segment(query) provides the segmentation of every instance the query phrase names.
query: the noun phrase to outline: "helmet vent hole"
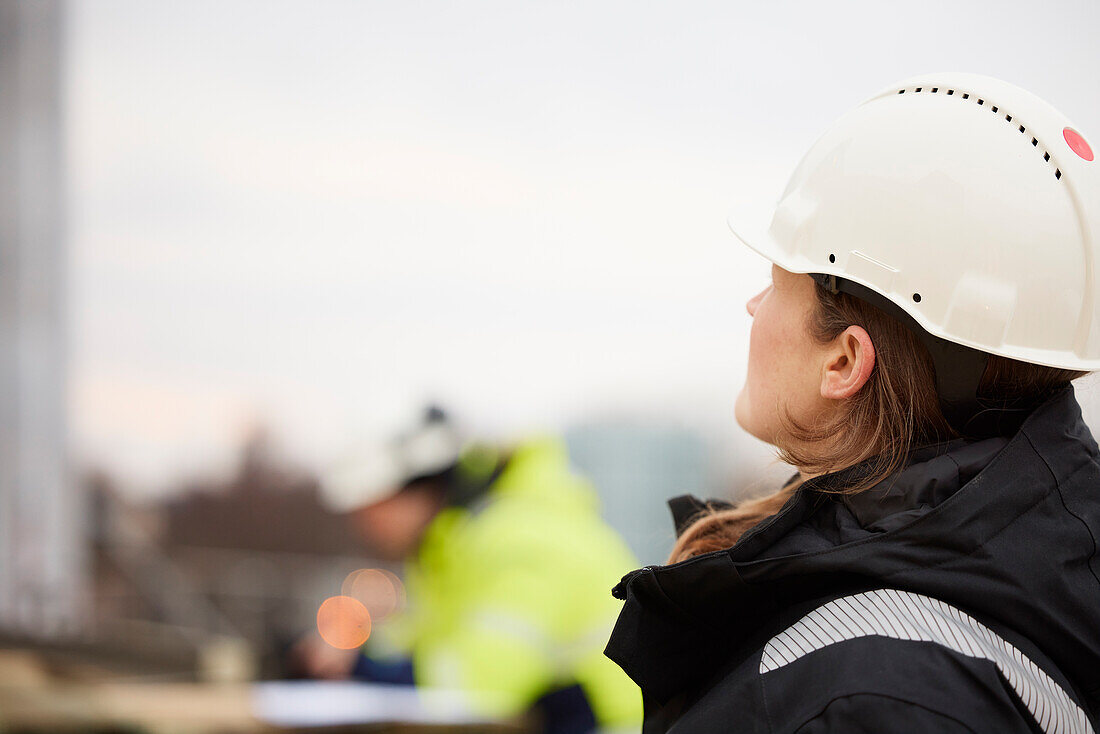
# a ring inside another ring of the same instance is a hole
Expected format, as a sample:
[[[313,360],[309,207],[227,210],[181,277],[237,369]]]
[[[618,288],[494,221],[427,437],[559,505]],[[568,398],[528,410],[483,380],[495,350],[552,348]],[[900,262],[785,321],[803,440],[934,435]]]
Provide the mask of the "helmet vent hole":
[[[921,302],[922,298],[920,294],[918,293],[914,293],[912,297],[914,302],[919,303]]]
[[[828,257],[830,263],[835,263],[836,259],[835,254],[830,254]]]
[[[899,89],[897,93],[901,94],[907,91],[938,93],[942,90],[946,95],[955,96],[957,91],[959,97],[964,100],[970,100],[971,96],[969,92],[953,89],[937,87],[916,87],[907,89]],[[1057,163],[1046,146],[1040,147],[1038,137],[1033,135],[1030,137],[1031,145],[1043,153],[1043,161],[1053,168]],[[1014,125],[1022,135],[1026,135],[1028,131],[1026,126],[1014,120],[1013,114],[1003,113],[1005,121]],[[985,106],[995,113],[1002,114],[999,106],[991,103],[987,106],[984,98],[975,97],[973,101],[979,106]],[[1055,169],[1055,176],[1056,180],[1061,180],[1061,170]],[[836,262],[831,255],[830,262]]]

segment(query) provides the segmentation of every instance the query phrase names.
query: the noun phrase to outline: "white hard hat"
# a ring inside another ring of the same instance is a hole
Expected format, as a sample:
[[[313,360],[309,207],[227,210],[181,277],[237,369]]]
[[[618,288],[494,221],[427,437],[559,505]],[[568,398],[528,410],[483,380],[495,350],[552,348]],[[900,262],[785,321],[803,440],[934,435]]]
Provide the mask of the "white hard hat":
[[[442,411],[430,406],[414,426],[390,440],[365,442],[357,446],[321,477],[321,493],[323,502],[333,512],[343,513],[384,500],[415,479],[438,474],[457,464],[461,448],[458,433]]]
[[[890,87],[842,117],[815,143],[794,172],[767,228],[752,229],[751,218],[730,215],[730,227],[743,242],[787,271],[839,277],[881,295],[933,336],[986,353],[1053,367],[1088,371],[1100,368],[1100,293],[1096,262],[1100,257],[1100,171],[1086,137],[1063,115],[1033,94],[1003,81],[971,74],[945,73],[915,77]]]

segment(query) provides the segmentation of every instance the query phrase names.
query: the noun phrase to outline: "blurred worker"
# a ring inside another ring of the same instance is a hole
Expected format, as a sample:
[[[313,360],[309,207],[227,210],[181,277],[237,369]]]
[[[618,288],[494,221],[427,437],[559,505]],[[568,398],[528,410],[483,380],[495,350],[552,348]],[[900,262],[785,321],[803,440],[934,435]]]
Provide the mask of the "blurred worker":
[[[637,563],[621,539],[599,518],[597,498],[588,483],[570,471],[563,442],[547,438],[519,445],[506,453],[487,446],[461,447],[457,433],[442,411],[431,407],[413,429],[378,448],[360,450],[323,479],[323,497],[333,510],[347,513],[379,555],[391,560],[406,559],[407,611],[384,629],[411,658],[406,683],[468,691],[472,705],[488,713],[509,717],[532,709],[546,732],[585,732],[599,728],[637,730],[641,720],[641,698],[637,686],[602,653],[619,607],[606,590]],[[361,657],[341,660],[335,651],[313,656],[313,674],[331,677],[339,670],[376,680],[400,681],[402,667],[373,659],[370,642]]]

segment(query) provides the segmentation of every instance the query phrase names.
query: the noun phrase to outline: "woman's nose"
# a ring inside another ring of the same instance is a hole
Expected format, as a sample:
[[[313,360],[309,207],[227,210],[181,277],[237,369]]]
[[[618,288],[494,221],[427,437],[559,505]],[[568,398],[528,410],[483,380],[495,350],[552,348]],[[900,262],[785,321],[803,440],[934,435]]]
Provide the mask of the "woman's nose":
[[[767,291],[767,288],[766,288],[750,299],[746,304],[747,311],[750,316],[754,316],[759,303],[762,299]]]

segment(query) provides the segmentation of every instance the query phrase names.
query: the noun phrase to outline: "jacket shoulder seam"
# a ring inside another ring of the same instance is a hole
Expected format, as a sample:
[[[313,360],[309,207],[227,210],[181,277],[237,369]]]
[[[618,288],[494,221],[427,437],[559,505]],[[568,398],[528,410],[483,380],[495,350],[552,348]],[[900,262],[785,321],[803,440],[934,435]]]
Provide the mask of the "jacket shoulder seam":
[[[972,734],[976,734],[973,729],[955,717],[945,712],[903,697],[875,692],[855,692],[836,697],[828,701],[816,712],[798,724],[794,731],[797,734],[808,724],[821,717],[830,706],[839,701],[859,697],[890,700],[918,708],[951,721]]]
[[[1077,520],[1087,533],[1092,543],[1092,558],[1096,556],[1098,547],[1096,538],[1088,524],[1067,505],[1061,488],[1062,483],[1058,479],[1049,463],[1032,441],[1030,436],[1024,432],[1024,436],[1051,476],[1054,483],[1054,488],[1065,511],[1071,516]],[[1098,586],[1100,586],[1100,580],[1090,558],[1088,563],[1086,563]],[[1071,473],[1067,479],[1088,467],[1086,463]]]

